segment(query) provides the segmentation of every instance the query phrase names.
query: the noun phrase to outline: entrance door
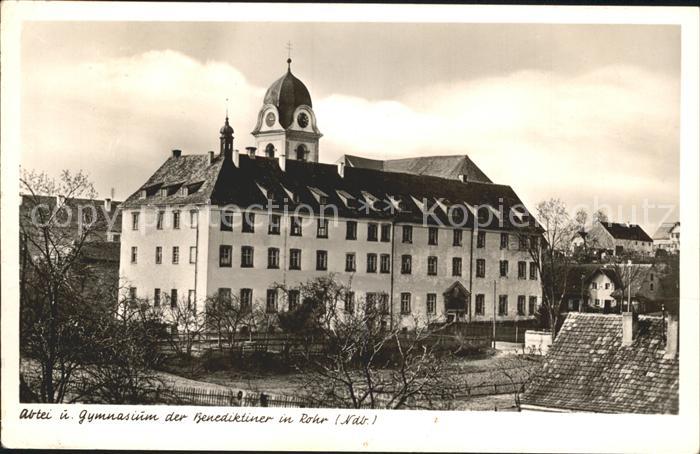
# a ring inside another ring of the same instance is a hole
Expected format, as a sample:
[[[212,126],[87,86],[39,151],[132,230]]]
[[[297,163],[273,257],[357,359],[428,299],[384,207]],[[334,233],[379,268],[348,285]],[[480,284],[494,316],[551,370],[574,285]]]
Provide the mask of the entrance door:
[[[445,304],[445,312],[447,315],[447,321],[453,321],[457,322],[466,320],[466,314],[468,314],[470,297],[470,292],[458,281],[453,284],[443,293]]]

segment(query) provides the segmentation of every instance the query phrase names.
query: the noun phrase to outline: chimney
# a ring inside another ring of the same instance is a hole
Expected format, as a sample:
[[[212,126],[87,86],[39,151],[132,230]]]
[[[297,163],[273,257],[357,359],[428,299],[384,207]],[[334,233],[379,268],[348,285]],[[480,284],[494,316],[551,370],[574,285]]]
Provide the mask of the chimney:
[[[256,147],[248,146],[250,147],[246,147],[247,153],[250,158],[254,159],[256,154]]]
[[[669,314],[666,320],[666,337],[665,358],[674,358],[678,352],[679,330],[679,323],[678,316]]]
[[[107,212],[111,212],[112,206],[112,199],[110,198],[105,198],[104,203],[104,210]]]
[[[211,165],[214,159],[214,151],[208,151],[208,161],[209,165]]]
[[[172,157],[175,158],[179,158],[181,155],[182,151],[178,149],[173,149],[172,152]]]
[[[238,168],[239,166],[239,150],[237,149],[236,148],[233,152],[232,157],[232,161],[234,166]]]
[[[634,341],[637,329],[638,321],[638,314],[631,312],[622,312],[622,346],[630,346]]]
[[[340,177],[344,179],[345,163],[341,161],[342,162],[338,162],[337,166],[337,170]]]
[[[278,157],[278,161],[280,169],[284,172],[285,170],[286,172],[286,156],[284,155],[282,155]]]

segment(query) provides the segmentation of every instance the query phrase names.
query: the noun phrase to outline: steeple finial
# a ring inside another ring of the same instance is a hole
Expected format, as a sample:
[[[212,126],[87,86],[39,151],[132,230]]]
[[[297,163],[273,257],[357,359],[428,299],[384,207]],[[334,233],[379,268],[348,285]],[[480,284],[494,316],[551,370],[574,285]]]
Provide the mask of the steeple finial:
[[[229,98],[226,98],[226,121],[228,124],[228,111],[229,105],[228,107]]]
[[[288,72],[291,72],[291,54],[292,46],[291,41],[288,41],[286,47],[288,51],[288,57],[287,61],[288,67]]]

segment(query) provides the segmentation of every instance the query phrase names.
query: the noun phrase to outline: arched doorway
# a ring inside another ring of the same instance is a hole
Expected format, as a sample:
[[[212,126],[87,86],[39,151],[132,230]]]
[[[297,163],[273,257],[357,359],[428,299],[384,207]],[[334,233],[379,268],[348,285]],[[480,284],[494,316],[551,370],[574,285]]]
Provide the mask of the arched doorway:
[[[467,317],[470,312],[470,293],[459,281],[455,281],[451,286],[446,289],[443,293],[445,308],[445,314],[447,322],[460,322],[467,321]]]

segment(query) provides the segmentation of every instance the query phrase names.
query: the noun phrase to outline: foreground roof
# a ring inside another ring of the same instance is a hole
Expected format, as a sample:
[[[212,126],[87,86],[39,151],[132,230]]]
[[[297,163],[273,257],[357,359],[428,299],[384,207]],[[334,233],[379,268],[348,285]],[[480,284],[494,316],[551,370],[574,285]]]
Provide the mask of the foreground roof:
[[[287,160],[284,171],[280,168],[278,160],[258,156],[253,158],[240,154],[238,168],[230,159],[217,155],[210,161],[208,155],[186,155],[170,158],[133,194],[124,203],[125,209],[148,205],[161,205],[211,203],[217,205],[234,204],[242,208],[255,204],[266,206],[269,198],[278,204],[285,204],[292,209],[294,205],[303,204],[310,206],[317,214],[323,205],[335,205],[341,217],[389,219],[408,222],[423,222],[423,212],[420,206],[422,199],[427,200],[426,210],[431,210],[439,220],[447,222],[446,208],[455,205],[461,207],[461,213],[471,213],[470,208],[488,205],[501,214],[492,213],[485,207],[477,209],[481,227],[512,229],[523,219],[525,225],[536,226],[519,198],[510,186],[448,179],[431,176],[392,172],[356,167],[345,167],[343,176],[339,175],[337,165]],[[524,218],[513,217],[509,214],[514,207],[517,212],[524,214]],[[467,227],[473,224],[473,215],[468,215]],[[369,209],[366,202],[373,199],[377,200]],[[443,207],[436,203],[436,199],[442,199]],[[141,191],[146,191],[146,198],[140,197]],[[318,199],[321,192],[324,196],[323,200]]]
[[[555,341],[546,356],[542,368],[525,390],[521,401],[523,405],[568,411],[612,413],[678,413],[679,366],[678,354],[671,358],[665,358],[664,321],[661,317],[639,316],[637,336],[631,346],[622,346],[622,316],[607,314],[569,313]]]
[[[651,242],[653,241],[649,236],[639,225],[631,224],[625,224],[609,222],[601,222],[602,226],[611,234],[613,238],[623,240],[629,240]]]
[[[23,194],[21,196],[20,215],[20,223],[29,223],[32,218],[32,211],[37,207],[44,207],[51,211],[55,210],[57,206],[64,206],[70,213],[69,223],[63,227],[77,230],[81,221],[79,214],[81,211],[90,213],[96,215],[90,222],[95,222],[95,230],[102,231],[109,231],[117,233],[121,231],[121,202],[117,201],[111,201],[110,211],[105,209],[105,199],[67,198],[63,201],[59,202],[56,196]]]
[[[433,176],[458,180],[461,175],[469,181],[485,183],[493,183],[467,155],[431,156],[384,160],[370,159],[352,155],[344,155],[341,159],[346,166],[357,167],[394,172]]]

